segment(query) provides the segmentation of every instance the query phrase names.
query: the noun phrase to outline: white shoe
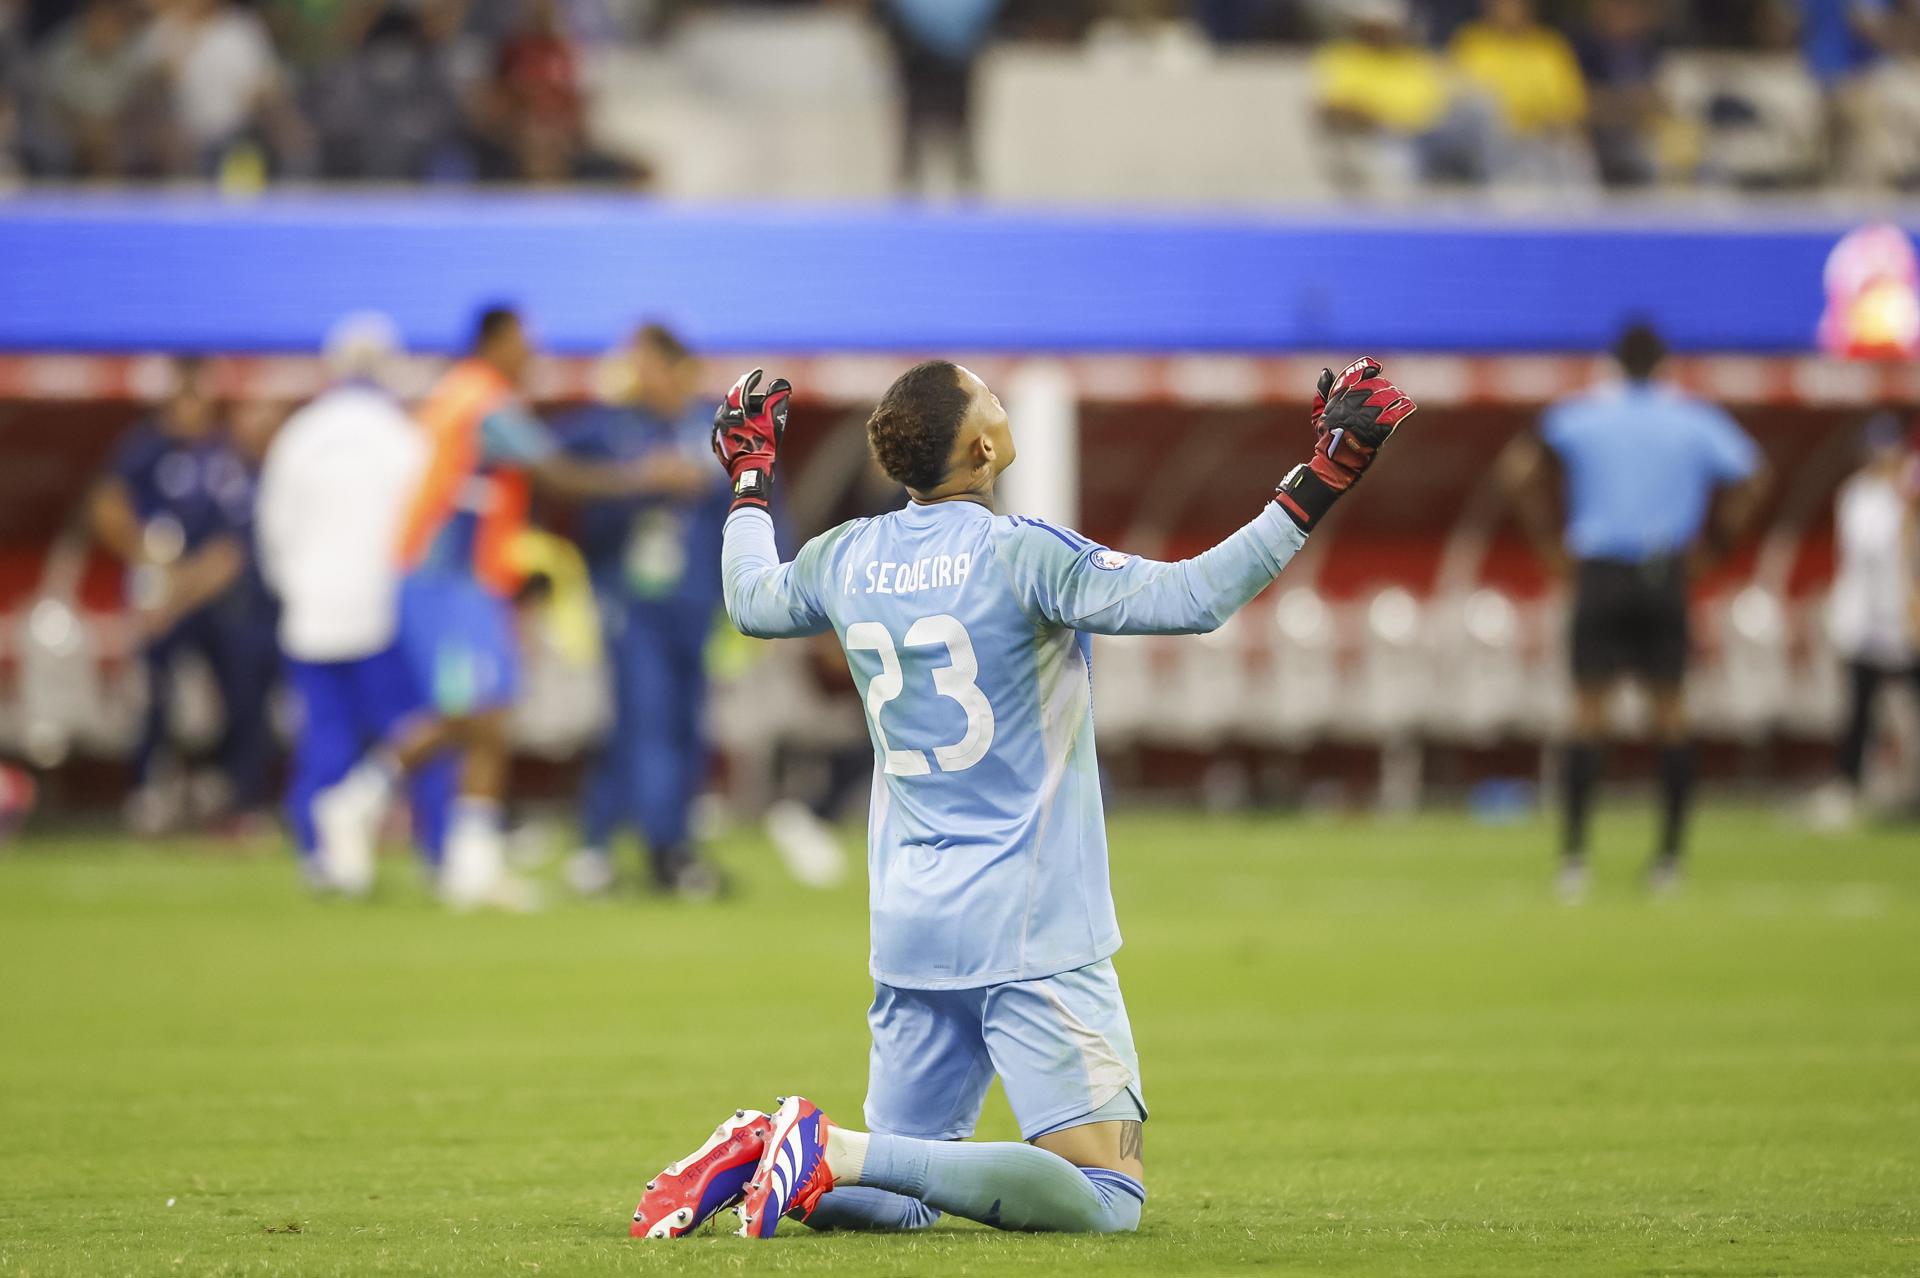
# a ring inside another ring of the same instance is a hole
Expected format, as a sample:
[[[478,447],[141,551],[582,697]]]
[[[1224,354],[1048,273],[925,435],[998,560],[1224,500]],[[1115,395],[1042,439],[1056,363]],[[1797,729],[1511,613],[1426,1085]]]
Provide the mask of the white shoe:
[[[835,887],[845,878],[847,855],[830,827],[821,821],[803,804],[794,800],[781,800],[768,809],[764,825],[790,875],[803,886],[821,889]]]
[[[1571,906],[1586,903],[1590,889],[1590,870],[1584,862],[1568,862],[1563,864],[1555,878],[1554,889],[1555,898],[1562,904]]]
[[[565,868],[565,879],[572,891],[583,897],[603,896],[611,892],[616,882],[616,876],[610,855],[596,848],[581,848],[570,857]]]
[[[374,885],[377,842],[386,814],[391,788],[383,772],[369,764],[362,764],[333,786],[320,792],[313,801],[313,814],[318,841],[316,865],[331,889],[350,896],[366,896]]]
[[[503,831],[486,820],[462,821],[457,818],[449,832],[439,878],[439,894],[444,904],[457,911],[489,909],[520,913],[534,912],[544,907],[544,900],[537,884],[507,871]]]
[[[498,828],[479,822],[462,822],[456,818],[448,834],[439,877],[439,893],[445,903],[457,909],[483,905],[496,884],[506,875],[503,835]]]
[[[1858,803],[1854,789],[1843,782],[1834,781],[1822,786],[1810,796],[1807,811],[1808,824],[1815,830],[1824,833],[1843,833],[1854,828],[1859,820]]]

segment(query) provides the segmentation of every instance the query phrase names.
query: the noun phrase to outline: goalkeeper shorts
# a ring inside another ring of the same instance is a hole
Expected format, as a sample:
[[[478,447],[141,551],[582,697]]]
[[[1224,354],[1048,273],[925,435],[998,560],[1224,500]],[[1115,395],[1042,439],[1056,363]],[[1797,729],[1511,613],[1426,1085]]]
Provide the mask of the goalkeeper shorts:
[[[972,1135],[992,1080],[1000,1078],[1024,1140],[1085,1123],[1146,1118],[1137,1054],[1113,962],[1104,960],[1085,967],[1035,980],[956,990],[917,990],[877,983],[869,1018],[872,1041],[865,1119],[872,1131],[936,1140],[959,1139]]]

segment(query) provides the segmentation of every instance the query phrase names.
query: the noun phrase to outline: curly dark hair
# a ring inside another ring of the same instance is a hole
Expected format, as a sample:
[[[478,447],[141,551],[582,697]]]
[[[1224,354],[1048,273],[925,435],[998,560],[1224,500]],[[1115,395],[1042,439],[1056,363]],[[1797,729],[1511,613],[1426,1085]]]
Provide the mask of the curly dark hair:
[[[953,445],[970,406],[970,394],[961,382],[958,365],[946,360],[928,360],[910,368],[893,382],[875,408],[866,425],[871,452],[887,475],[908,488],[922,492],[937,488],[946,478]]]

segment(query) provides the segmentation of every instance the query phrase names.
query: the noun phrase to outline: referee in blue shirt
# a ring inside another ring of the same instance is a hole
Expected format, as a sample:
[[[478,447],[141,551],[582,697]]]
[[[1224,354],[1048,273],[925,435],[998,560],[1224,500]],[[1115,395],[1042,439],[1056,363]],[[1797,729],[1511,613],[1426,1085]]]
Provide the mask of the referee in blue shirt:
[[[1588,820],[1613,691],[1622,680],[1638,681],[1652,698],[1662,810],[1660,841],[1647,878],[1650,890],[1664,891],[1676,886],[1694,774],[1684,683],[1689,654],[1688,605],[1691,570],[1726,549],[1756,513],[1765,482],[1763,458],[1754,444],[1724,411],[1654,380],[1667,351],[1656,330],[1640,323],[1626,329],[1613,352],[1625,378],[1552,405],[1537,432],[1514,441],[1500,461],[1500,476],[1524,528],[1555,576],[1573,578],[1572,661],[1576,718],[1564,762],[1564,829],[1558,890],[1563,899],[1578,900],[1587,892],[1586,844]],[[1556,468],[1565,506],[1564,526],[1556,521],[1550,492]]]

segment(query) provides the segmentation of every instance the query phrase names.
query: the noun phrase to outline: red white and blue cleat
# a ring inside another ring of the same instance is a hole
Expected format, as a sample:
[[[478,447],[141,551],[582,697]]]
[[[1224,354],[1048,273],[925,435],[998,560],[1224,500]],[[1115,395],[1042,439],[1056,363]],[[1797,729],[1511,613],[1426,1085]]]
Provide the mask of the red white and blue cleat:
[[[812,1102],[801,1097],[784,1098],[774,1115],[760,1162],[748,1184],[737,1211],[741,1221],[740,1236],[763,1239],[772,1237],[782,1216],[792,1214],[802,1219],[811,1214],[820,1197],[834,1188],[834,1179],[826,1160],[827,1137],[832,1125],[825,1114]]]
[[[696,1151],[669,1165],[648,1184],[632,1218],[631,1237],[676,1238],[687,1235],[721,1211],[738,1203],[760,1161],[773,1126],[768,1114],[755,1110],[739,1110],[716,1129],[711,1138]]]

